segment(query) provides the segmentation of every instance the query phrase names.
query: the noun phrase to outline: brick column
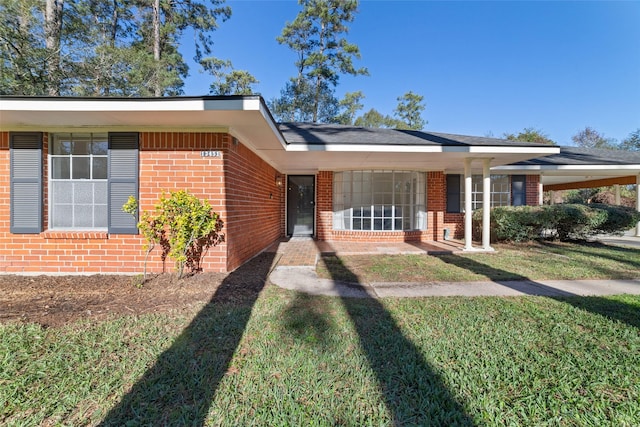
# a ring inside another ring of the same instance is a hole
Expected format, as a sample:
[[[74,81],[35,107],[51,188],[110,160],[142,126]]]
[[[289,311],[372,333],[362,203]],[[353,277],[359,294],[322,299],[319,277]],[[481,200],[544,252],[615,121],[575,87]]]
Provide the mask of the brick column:
[[[446,209],[446,179],[443,171],[427,172],[427,221],[428,219],[427,228],[429,232],[430,240],[437,241],[443,239],[444,219],[444,213]]]
[[[535,206],[540,205],[540,177],[539,175],[526,175],[526,205],[531,206]]]
[[[317,174],[316,185],[316,236],[318,240],[330,240],[332,235],[333,230],[332,226],[333,222],[333,215],[332,211],[333,203],[333,172],[329,171],[321,171]]]

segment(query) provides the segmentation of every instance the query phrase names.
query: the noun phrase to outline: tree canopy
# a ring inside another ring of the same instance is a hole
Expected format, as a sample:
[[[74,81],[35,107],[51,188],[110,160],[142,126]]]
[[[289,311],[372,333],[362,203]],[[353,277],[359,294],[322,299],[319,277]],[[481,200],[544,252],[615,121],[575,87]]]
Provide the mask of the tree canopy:
[[[351,121],[345,120],[340,122],[346,124],[353,124],[357,126],[377,128],[391,128],[409,130],[422,130],[427,122],[422,117],[422,112],[425,108],[423,101],[424,97],[407,91],[404,95],[397,98],[398,104],[394,111],[394,116],[384,115],[373,108]],[[345,104],[351,107],[357,106],[357,109],[351,108],[348,114],[345,113],[340,117],[353,119],[355,112],[362,108],[363,105],[358,102],[365,96],[360,92],[356,92],[360,96],[357,98],[358,104],[347,102],[349,96],[345,96]],[[353,94],[346,94],[350,96]]]
[[[640,127],[634,131],[630,133],[628,137],[621,142],[619,148],[623,150],[632,151],[640,151]]]
[[[572,137],[573,142],[578,146],[584,148],[609,149],[613,149],[617,148],[615,139],[605,137],[604,135],[592,128],[587,126]]]
[[[353,63],[353,59],[360,59],[360,52],[358,46],[349,42],[345,37],[348,32],[348,24],[354,20],[358,4],[356,0],[299,0],[302,9],[293,21],[287,23],[277,41],[287,46],[296,53],[297,76],[291,78],[286,84],[279,97],[271,101],[270,106],[275,115],[282,120],[305,118],[312,122],[335,121],[339,106],[339,102],[333,92],[338,83],[340,75],[368,75],[366,68],[356,68]]]
[[[422,130],[428,122],[422,118],[422,113],[426,108],[423,102],[424,97],[410,91],[397,98],[398,104],[394,111],[394,115],[397,120],[397,127],[401,129]]]
[[[555,141],[551,140],[542,130],[531,127],[522,129],[524,130],[516,134],[510,133],[506,133],[503,135],[505,139],[516,141],[524,141],[529,142],[546,144],[553,145],[557,145]]]
[[[189,70],[184,57],[179,50],[180,39],[186,30],[194,32],[195,60],[206,68],[212,59],[213,33],[220,23],[230,18],[232,10],[221,0],[114,0],[101,2],[93,0],[3,0],[0,5],[0,94],[27,95],[136,96],[180,95]],[[244,91],[257,81],[247,71],[232,71],[231,63],[224,61],[226,75],[217,69],[215,90],[229,92]]]

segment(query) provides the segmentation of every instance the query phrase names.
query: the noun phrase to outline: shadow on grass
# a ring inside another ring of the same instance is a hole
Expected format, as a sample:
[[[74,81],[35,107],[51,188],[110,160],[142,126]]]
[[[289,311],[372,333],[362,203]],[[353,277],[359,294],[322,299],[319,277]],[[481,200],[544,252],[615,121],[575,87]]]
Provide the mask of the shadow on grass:
[[[640,249],[636,248],[608,245],[597,242],[582,241],[582,242],[569,245],[556,243],[551,241],[541,241],[540,245],[551,250],[558,250],[560,253],[565,252],[571,252],[588,256],[595,256],[628,265],[629,267],[638,269],[640,272]]]
[[[107,415],[100,425],[105,426],[140,425],[203,425],[217,389],[239,344],[255,302],[264,286],[274,261],[275,253],[263,253],[228,275],[216,291],[209,303],[200,311],[188,326],[166,351],[160,355],[155,363]]]
[[[394,425],[444,425],[470,426],[474,425],[472,418],[467,413],[463,405],[448,388],[441,377],[424,357],[420,350],[402,331],[393,317],[379,300],[370,298],[354,298],[342,296],[341,300],[358,334],[361,347],[365,354],[382,390],[387,406],[393,417]],[[347,274],[348,268],[343,264],[337,267],[341,272],[338,282],[349,278],[352,286],[362,288],[361,296],[365,294],[364,286],[360,284],[356,275],[352,273]],[[341,263],[339,257],[331,262]]]
[[[529,295],[549,297],[569,304],[577,308],[623,322],[635,327],[640,327],[640,308],[634,305],[599,296],[582,296],[537,282],[525,277],[520,277],[517,281],[499,279],[503,277],[514,277],[513,273],[484,264],[470,258],[457,255],[448,255],[440,257],[443,261],[478,274],[482,274],[491,278],[494,282],[503,286]]]
[[[301,341],[309,343],[318,344],[326,347],[330,345],[329,334],[334,333],[335,325],[332,318],[328,312],[326,306],[321,299],[297,292],[293,300],[288,306],[283,315],[284,326],[292,333],[294,338]]]

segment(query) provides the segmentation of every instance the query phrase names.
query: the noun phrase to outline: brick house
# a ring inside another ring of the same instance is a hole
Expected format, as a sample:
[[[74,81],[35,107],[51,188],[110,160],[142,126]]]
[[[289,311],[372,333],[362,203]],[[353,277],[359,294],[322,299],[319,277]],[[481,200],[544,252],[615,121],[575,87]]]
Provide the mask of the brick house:
[[[105,98],[0,97],[0,272],[129,273],[139,271],[144,257],[134,218],[120,209],[131,194],[138,198],[142,210],[151,208],[163,191],[186,189],[200,198],[207,198],[224,222],[225,243],[209,250],[202,263],[204,271],[231,271],[279,239],[288,236],[311,236],[321,240],[390,241],[432,241],[445,239],[445,228],[451,237],[465,238],[465,249],[472,250],[470,219],[473,208],[503,205],[538,205],[545,185],[568,185],[595,179],[616,183],[640,182],[640,157],[614,158],[602,153],[588,153],[577,164],[576,153],[552,146],[497,139],[425,132],[359,128],[353,126],[276,123],[260,96],[226,96],[129,99]],[[167,267],[153,254],[149,262],[150,271],[164,271]],[[489,210],[484,208],[483,235],[488,237]],[[481,248],[491,250],[487,238]]]

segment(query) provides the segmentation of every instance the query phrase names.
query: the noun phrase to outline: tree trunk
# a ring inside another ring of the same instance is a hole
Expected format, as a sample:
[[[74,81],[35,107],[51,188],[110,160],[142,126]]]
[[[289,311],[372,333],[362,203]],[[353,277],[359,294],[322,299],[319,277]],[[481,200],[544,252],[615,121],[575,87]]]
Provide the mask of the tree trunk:
[[[108,45],[111,49],[111,58],[113,58],[116,43],[118,24],[118,0],[113,0],[112,2],[113,10],[110,23],[109,34],[103,35],[109,39],[103,42]],[[111,82],[113,79],[113,71],[111,68],[112,64],[102,64],[109,69],[109,70],[102,86],[102,94],[105,96],[110,96]]]
[[[318,119],[318,114],[320,102],[321,91],[322,77],[321,73],[318,73],[316,80],[315,94],[314,98],[313,123],[317,123]],[[321,27],[319,35],[319,51],[321,58],[324,54],[325,48],[324,44],[325,40],[324,41],[326,26],[324,22],[321,22]]]
[[[45,43],[48,57],[47,68],[49,81],[48,86],[48,94],[51,96],[59,96],[61,80],[60,75],[60,62],[61,54],[60,49],[61,41],[62,17],[64,0],[46,0],[45,11]]]
[[[160,0],[154,0],[153,9],[153,51],[155,64],[154,95],[158,97],[162,96],[162,89],[160,81],[160,63],[161,55],[160,16]]]
[[[115,47],[116,37],[117,37],[118,21],[118,0],[113,0],[113,10],[111,26],[110,42],[110,46],[113,48]]]

